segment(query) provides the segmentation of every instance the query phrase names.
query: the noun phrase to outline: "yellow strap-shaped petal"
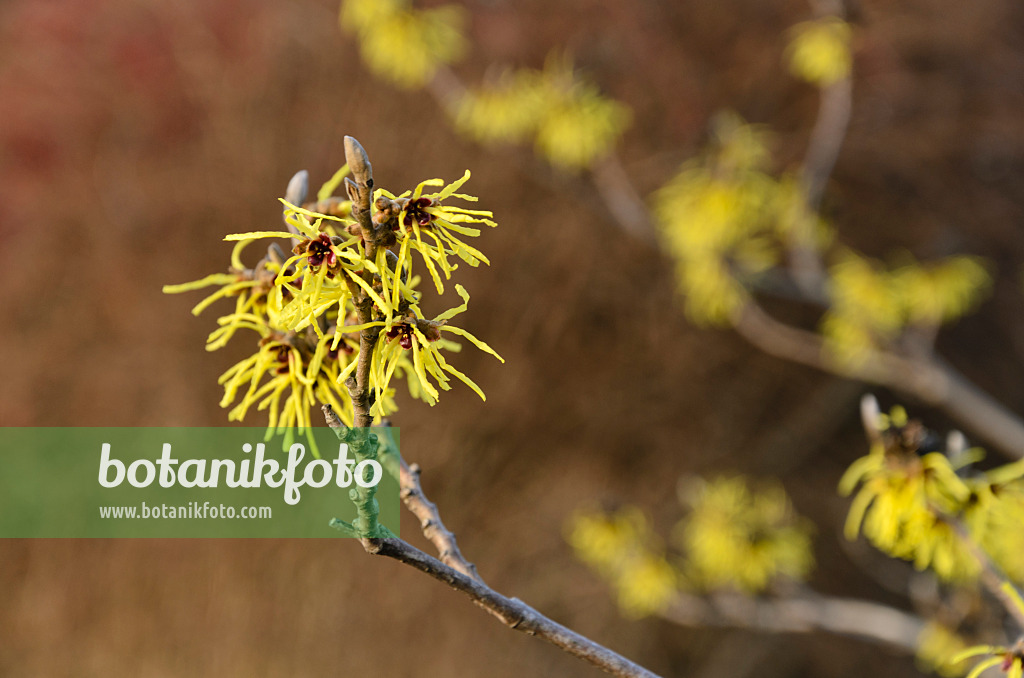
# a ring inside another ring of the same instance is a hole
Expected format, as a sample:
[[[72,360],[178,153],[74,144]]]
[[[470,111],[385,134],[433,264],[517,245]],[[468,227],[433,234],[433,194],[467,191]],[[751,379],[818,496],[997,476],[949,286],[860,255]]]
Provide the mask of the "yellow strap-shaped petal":
[[[223,285],[232,283],[238,281],[238,275],[234,274],[216,273],[207,276],[199,280],[180,284],[163,286],[162,292],[166,294],[175,294],[204,288],[213,285]]]
[[[468,309],[468,303],[470,296],[463,286],[460,284],[456,284],[455,289],[458,295],[463,299],[463,303],[440,314],[433,319],[436,322],[445,321],[452,318]]]
[[[505,363],[504,359],[485,343],[478,339],[469,332],[461,328],[446,325],[441,327],[441,330],[451,332],[463,336],[474,344],[481,350],[492,355],[497,358],[500,362]]]
[[[317,199],[319,203],[333,196],[335,191],[349,172],[349,166],[345,164],[326,182],[321,187],[317,194]]]
[[[225,241],[249,241],[257,239],[277,237],[286,238],[297,238],[298,236],[290,232],[272,231],[256,231],[251,232],[226,235],[223,239]]]
[[[462,178],[459,179],[445,187],[437,196],[437,200],[442,201],[451,196],[470,178],[471,174],[467,168]]]

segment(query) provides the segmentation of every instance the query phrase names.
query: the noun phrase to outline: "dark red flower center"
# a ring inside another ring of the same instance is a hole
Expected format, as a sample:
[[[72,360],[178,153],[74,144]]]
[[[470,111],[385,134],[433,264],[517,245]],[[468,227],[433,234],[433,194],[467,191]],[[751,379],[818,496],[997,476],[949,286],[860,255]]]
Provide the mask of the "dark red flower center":
[[[289,368],[289,363],[290,347],[286,345],[281,345],[276,348],[277,353],[276,357],[276,361],[282,364],[277,367],[275,374],[283,374],[288,372]]]
[[[414,221],[420,226],[428,226],[435,217],[425,210],[433,205],[433,199],[422,197],[415,200],[410,200],[406,206],[403,221],[404,226],[411,227]]]
[[[332,248],[332,244],[330,238],[327,234],[321,233],[317,239],[309,241],[306,251],[309,266],[313,268],[318,268],[326,263],[329,269],[337,266],[337,256]]]
[[[412,349],[413,344],[412,338],[413,336],[413,331],[411,326],[403,324],[396,324],[386,333],[386,337],[390,340],[398,338],[400,346],[406,350]]]

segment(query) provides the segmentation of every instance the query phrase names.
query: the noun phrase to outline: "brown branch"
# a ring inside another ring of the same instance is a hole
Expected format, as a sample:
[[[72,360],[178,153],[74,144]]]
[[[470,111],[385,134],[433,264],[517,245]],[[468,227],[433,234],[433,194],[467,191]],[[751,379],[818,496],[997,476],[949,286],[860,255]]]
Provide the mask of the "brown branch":
[[[436,505],[427,498],[423,492],[420,481],[420,469],[418,464],[407,465],[400,457],[400,475],[399,479],[402,500],[406,507],[420,522],[421,529],[425,537],[437,548],[440,560],[446,565],[475,580],[484,583],[474,565],[463,556],[453,533],[445,527]]]
[[[616,154],[610,152],[591,164],[590,175],[597,192],[614,220],[624,232],[639,241],[649,244],[656,244],[656,239],[649,212]]]
[[[425,534],[451,565],[436,559],[398,538],[364,538],[359,540],[368,553],[392,558],[415,568],[467,595],[476,603],[511,628],[541,638],[612,675],[624,678],[658,678],[655,674],[601,645],[548,618],[520,600],[506,597],[487,586],[480,578],[472,564],[465,560],[458,548],[454,535],[444,527],[435,505],[423,495],[419,482],[419,468],[415,465],[408,467],[403,460],[401,464],[400,479],[403,500],[411,512],[419,518]],[[349,432],[329,405],[323,405],[326,422],[340,439],[346,440]]]
[[[1024,424],[1018,416],[936,357],[910,357],[901,355],[893,350],[876,350],[861,364],[843,370],[830,359],[821,337],[815,333],[792,327],[776,320],[751,299],[737,315],[734,327],[739,333],[752,344],[770,355],[861,381],[880,385],[910,394],[928,404],[940,408],[969,428],[999,451],[1012,458],[1024,457]]]
[[[926,622],[916,615],[873,602],[803,593],[790,598],[762,599],[734,594],[728,595],[722,594],[704,597],[679,594],[661,615],[664,619],[685,627],[716,627],[739,628],[774,633],[799,633],[822,632],[857,637],[912,653],[916,651],[918,638]]]
[[[398,538],[361,540],[365,550],[369,553],[395,559],[447,584],[452,588],[467,595],[477,604],[490,612],[508,627],[542,639],[614,676],[626,677],[657,678],[655,674],[596,642],[552,620],[518,599],[505,597],[480,581],[450,567]]]

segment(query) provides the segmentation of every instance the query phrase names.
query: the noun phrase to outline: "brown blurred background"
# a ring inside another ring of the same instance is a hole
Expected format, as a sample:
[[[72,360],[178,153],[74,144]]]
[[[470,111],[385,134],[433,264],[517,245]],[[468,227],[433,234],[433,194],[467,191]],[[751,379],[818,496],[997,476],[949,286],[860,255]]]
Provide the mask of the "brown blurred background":
[[[731,333],[688,327],[672,290],[671,266],[660,254],[622,235],[581,185],[524,162],[520,150],[484,150],[456,136],[432,98],[383,85],[362,69],[354,43],[337,29],[337,0],[158,2],[150,0],[8,0],[0,6],[0,342],[0,425],[222,425],[216,376],[252,348],[242,340],[212,355],[201,348],[216,315],[189,316],[198,295],[163,296],[160,287],[224,269],[230,249],[222,234],[275,226],[285,185],[295,170],[307,168],[316,187],[342,163],[342,135],[357,136],[371,155],[378,184],[399,191],[433,175],[451,179],[472,168],[471,190],[501,223],[480,241],[494,265],[464,273],[474,301],[463,323],[506,357],[505,367],[470,349],[455,361],[488,392],[486,405],[465,388],[452,391],[434,409],[402,400],[403,453],[423,466],[425,488],[489,583],[668,676],[917,676],[912,660],[852,640],[680,629],[656,620],[622,619],[603,583],[574,559],[562,536],[565,520],[575,508],[600,502],[636,503],[664,530],[680,515],[673,480],[683,474],[740,471],[781,477],[800,511],[818,519],[816,589],[899,604],[854,563],[869,556],[837,535],[846,508],[834,489],[842,469],[865,449],[855,414],[862,387],[761,356]],[[37,541],[0,543],[0,676],[598,675],[595,670],[538,641],[505,629],[454,592],[400,564],[368,557],[351,541]],[[903,248],[924,259],[960,251],[987,255],[999,270],[994,294],[978,313],[943,333],[938,346],[951,362],[1018,412],[1024,411],[1021,266],[1024,261],[1024,6],[1015,0],[862,1],[858,6],[853,123],[825,202],[845,241],[877,257]],[[647,195],[702,145],[710,115],[725,107],[777,130],[779,168],[799,162],[814,118],[818,95],[786,74],[782,59],[786,29],[811,15],[803,1],[483,0],[467,3],[472,54],[456,71],[472,83],[492,64],[540,65],[549,50],[567,45],[590,78],[634,109],[635,121],[621,148],[624,166]],[[871,559],[872,566],[905,577],[903,564]],[[937,429],[947,420],[902,399]],[[403,535],[423,543],[410,519]]]

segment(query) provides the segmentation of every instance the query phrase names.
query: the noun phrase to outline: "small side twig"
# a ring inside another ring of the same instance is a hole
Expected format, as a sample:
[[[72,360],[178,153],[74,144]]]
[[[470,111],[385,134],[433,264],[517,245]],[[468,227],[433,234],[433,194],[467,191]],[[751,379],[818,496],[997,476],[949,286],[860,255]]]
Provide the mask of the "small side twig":
[[[623,167],[616,153],[611,152],[594,161],[590,167],[591,178],[594,186],[615,221],[625,233],[639,241],[649,244],[655,244],[656,240],[650,214],[643,200],[639,195],[629,175]]]
[[[446,565],[479,582],[483,582],[474,564],[470,562],[463,556],[453,533],[445,527],[436,505],[424,495],[420,481],[420,469],[418,464],[409,465],[402,459],[400,463],[400,475],[399,479],[402,500],[406,507],[420,522],[421,529],[425,537],[437,548],[440,560]]]

